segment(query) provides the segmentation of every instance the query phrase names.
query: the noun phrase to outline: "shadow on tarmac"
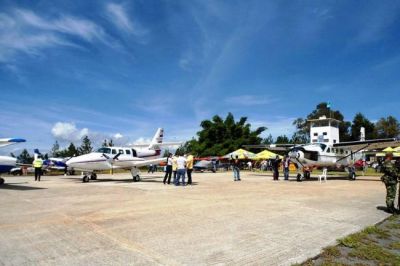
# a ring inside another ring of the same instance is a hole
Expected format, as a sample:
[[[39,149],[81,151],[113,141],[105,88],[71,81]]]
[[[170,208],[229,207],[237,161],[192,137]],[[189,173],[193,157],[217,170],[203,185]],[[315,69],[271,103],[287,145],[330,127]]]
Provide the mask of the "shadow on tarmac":
[[[39,187],[35,187],[20,185],[13,185],[16,184],[25,184],[23,183],[7,183],[0,186],[0,189],[15,190],[22,191],[35,190],[48,189],[46,188]]]

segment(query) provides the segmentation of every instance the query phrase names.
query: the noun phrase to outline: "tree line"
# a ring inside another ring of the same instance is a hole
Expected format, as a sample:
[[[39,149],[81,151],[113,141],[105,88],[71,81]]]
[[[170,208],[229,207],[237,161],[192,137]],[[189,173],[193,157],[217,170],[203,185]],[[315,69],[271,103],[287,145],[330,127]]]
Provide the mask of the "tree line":
[[[371,121],[361,113],[357,113],[351,122],[344,120],[344,116],[340,111],[329,108],[327,102],[323,102],[318,104],[314,110],[304,118],[298,118],[293,121],[293,125],[296,129],[293,135],[289,137],[285,134],[278,136],[275,140],[270,133],[265,139],[260,136],[268,127],[259,127],[254,130],[251,129],[251,124],[247,122],[247,117],[241,117],[237,122],[231,112],[224,119],[217,114],[209,120],[203,120],[200,124],[201,130],[196,133],[196,136],[177,149],[175,153],[179,155],[190,152],[195,155],[201,157],[213,155],[221,156],[238,149],[247,144],[261,144],[282,143],[297,144],[310,142],[310,135],[309,137],[310,126],[307,120],[312,119],[317,119],[322,116],[333,118],[340,121],[339,127],[340,141],[355,141],[360,139],[360,128],[364,126],[367,139],[400,137],[400,125],[398,120],[394,116],[383,117],[375,122]],[[85,154],[92,152],[92,143],[87,135],[82,140],[81,146],[77,147],[71,142],[67,148],[61,150],[57,140],[49,153],[53,157],[70,157]],[[33,159],[26,149],[16,158],[23,163],[31,163]],[[110,147],[114,145],[112,140],[102,142],[102,147]],[[166,150],[163,155],[167,155],[170,151]],[[46,159],[48,154],[44,154]]]

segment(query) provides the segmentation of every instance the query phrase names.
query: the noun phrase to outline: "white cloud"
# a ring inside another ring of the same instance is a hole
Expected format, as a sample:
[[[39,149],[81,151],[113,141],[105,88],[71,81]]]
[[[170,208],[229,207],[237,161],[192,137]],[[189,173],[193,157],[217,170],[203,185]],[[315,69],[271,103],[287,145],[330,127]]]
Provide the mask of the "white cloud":
[[[77,141],[84,137],[84,136],[89,135],[89,131],[88,128],[78,129],[74,123],[62,122],[56,122],[51,130],[52,135],[58,140],[64,141],[68,141],[72,142]]]
[[[113,137],[116,139],[120,139],[124,137],[122,134],[118,133],[116,133],[116,135],[115,133]]]
[[[265,127],[267,127],[267,130],[263,132],[262,136],[265,137],[269,135],[270,134],[275,138],[281,135],[285,135],[289,137],[290,138],[295,131],[296,130],[294,126],[292,124],[295,119],[296,118],[290,117],[274,117],[276,118],[265,120],[249,121],[252,126],[253,129],[264,126]]]
[[[224,102],[228,104],[235,105],[249,106],[254,105],[263,105],[272,103],[276,101],[277,100],[268,96],[258,95],[240,95],[238,96],[234,96],[226,98],[225,98]]]
[[[89,42],[100,41],[112,47],[118,47],[105,32],[102,27],[89,20],[66,15],[62,15],[57,18],[51,19],[42,17],[32,11],[23,9],[16,9],[12,14],[0,13],[0,62],[8,62],[13,61],[16,55],[23,53],[36,56],[41,55],[42,50],[56,46],[68,46],[78,48],[80,46],[67,37],[69,36],[75,36]]]
[[[143,36],[145,35],[149,32],[136,21],[133,21],[129,16],[127,10],[127,9],[124,5],[120,4],[112,3],[110,3],[106,5],[106,7],[107,15],[110,21],[119,29],[125,32],[127,32],[133,34],[137,36]]]

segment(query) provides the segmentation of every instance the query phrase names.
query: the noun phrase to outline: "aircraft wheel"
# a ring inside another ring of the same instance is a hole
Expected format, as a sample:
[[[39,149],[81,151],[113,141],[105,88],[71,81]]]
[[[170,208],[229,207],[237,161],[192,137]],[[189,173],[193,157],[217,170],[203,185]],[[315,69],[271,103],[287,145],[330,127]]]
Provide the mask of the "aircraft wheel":
[[[3,185],[5,181],[3,178],[0,178],[0,185]]]
[[[97,180],[97,174],[96,173],[92,173],[90,177],[91,180]]]
[[[89,182],[89,177],[85,175],[82,180],[83,182],[84,183]]]
[[[302,176],[299,172],[297,175],[297,182],[301,182],[302,180],[301,181],[302,177]]]
[[[349,179],[352,180],[356,180],[356,173],[355,172],[351,172],[349,175]]]
[[[308,171],[307,170],[304,174],[305,179],[310,179],[310,172]]]

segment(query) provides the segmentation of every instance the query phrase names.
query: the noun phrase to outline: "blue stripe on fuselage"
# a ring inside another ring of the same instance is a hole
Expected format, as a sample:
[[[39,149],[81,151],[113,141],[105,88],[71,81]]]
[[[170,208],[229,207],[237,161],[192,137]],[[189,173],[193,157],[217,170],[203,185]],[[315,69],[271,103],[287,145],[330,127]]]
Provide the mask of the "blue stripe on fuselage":
[[[8,173],[11,169],[15,167],[16,166],[4,165],[0,165],[0,173]]]

